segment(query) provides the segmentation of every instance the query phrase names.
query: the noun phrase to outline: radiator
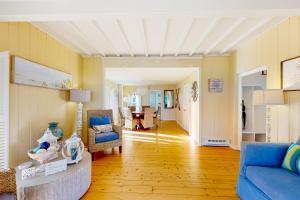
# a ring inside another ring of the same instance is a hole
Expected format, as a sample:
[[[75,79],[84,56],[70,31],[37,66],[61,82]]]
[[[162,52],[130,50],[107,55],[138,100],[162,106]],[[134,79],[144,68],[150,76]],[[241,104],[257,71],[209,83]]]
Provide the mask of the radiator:
[[[206,146],[229,146],[229,140],[227,139],[207,139],[205,140],[203,145]]]

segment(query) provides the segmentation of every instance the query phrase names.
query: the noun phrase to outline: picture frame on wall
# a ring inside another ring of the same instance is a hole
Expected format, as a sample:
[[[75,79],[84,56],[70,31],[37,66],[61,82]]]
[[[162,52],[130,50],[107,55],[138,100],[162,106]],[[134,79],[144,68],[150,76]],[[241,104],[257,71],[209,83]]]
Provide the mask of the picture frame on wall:
[[[17,56],[12,56],[11,79],[11,83],[23,85],[27,85],[32,86],[48,88],[62,90],[68,90],[72,89],[72,75],[46,66],[38,63],[33,62],[24,58]]]
[[[281,89],[285,91],[299,91],[300,89],[300,56],[297,57],[285,60],[281,62]]]

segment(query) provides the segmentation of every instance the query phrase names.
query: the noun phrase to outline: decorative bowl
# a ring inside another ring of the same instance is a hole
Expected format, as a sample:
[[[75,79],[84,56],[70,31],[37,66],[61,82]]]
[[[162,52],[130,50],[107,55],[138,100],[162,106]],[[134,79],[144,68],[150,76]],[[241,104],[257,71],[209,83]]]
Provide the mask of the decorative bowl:
[[[34,153],[32,150],[28,152],[28,156],[32,159],[37,161],[42,164],[46,163],[51,160],[57,157],[57,153],[56,149],[49,149],[46,151],[42,151],[38,153]]]

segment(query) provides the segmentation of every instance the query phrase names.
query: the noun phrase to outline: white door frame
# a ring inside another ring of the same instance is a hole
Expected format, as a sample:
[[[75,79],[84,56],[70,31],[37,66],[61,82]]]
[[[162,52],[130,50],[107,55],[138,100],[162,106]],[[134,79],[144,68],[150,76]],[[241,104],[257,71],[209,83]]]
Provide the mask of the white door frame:
[[[244,72],[238,74],[238,110],[238,117],[237,121],[238,125],[238,147],[236,148],[240,149],[241,145],[242,137],[242,111],[241,107],[242,101],[242,79],[243,77],[251,75],[268,69],[267,68],[266,66],[261,66],[263,67],[260,67]]]
[[[185,83],[183,87],[183,91],[182,96],[183,94],[182,103],[182,107],[184,115],[183,116],[183,122],[182,126],[190,135],[190,126],[189,121],[190,123],[191,108],[192,98],[191,100],[192,85],[189,83]],[[186,91],[186,90],[188,87],[189,89]],[[184,92],[190,92],[188,93],[190,94],[186,93]],[[189,96],[186,96],[187,95]]]

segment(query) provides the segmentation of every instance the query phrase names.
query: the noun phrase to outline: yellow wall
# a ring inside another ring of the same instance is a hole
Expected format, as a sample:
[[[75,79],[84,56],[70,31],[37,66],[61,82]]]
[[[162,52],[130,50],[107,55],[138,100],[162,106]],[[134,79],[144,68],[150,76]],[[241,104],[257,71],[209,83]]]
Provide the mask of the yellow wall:
[[[235,79],[233,86],[235,88],[235,92],[231,92],[237,97],[237,78],[236,74],[244,72],[262,66],[267,66],[268,69],[267,84],[268,89],[279,89],[281,84],[280,63],[283,60],[297,56],[300,56],[300,17],[291,17],[276,26],[272,28],[261,35],[248,42],[231,55],[231,63],[233,68],[232,75]],[[300,122],[300,92],[288,92],[286,95],[289,110],[287,116],[272,127],[273,130],[279,127],[284,123],[288,123],[288,130],[284,130],[287,132],[280,134],[289,134],[288,136],[291,141],[295,140],[300,133],[299,120]],[[237,120],[234,121],[234,133],[233,135],[234,143],[237,144]],[[235,105],[233,111],[234,115],[233,118],[237,119],[237,99],[233,99],[231,104]],[[272,139],[274,142],[278,136],[274,135]],[[286,114],[279,112],[279,116]]]
[[[104,72],[102,63],[102,59],[98,57],[90,57],[86,58],[83,58],[83,88],[91,91],[91,102],[89,103],[84,104],[83,113],[83,140],[86,144],[87,140],[87,118],[86,111],[90,109],[103,109],[105,100],[104,97],[104,85]]]
[[[31,148],[37,145],[36,141],[41,135],[44,130],[48,126],[48,122],[55,121],[59,122],[59,124],[64,130],[67,138],[76,127],[76,104],[68,102],[68,92],[50,89],[10,84],[10,165],[15,166],[21,162],[28,160],[27,151]],[[73,83],[75,88],[81,87],[82,81],[81,75],[82,65],[82,61],[81,56],[61,44],[45,33],[40,31],[29,23],[0,23],[0,51],[10,51],[10,55],[17,55],[23,57],[32,61],[37,62],[73,75]]]
[[[206,57],[203,59],[201,71],[202,75],[202,94],[200,100],[202,104],[202,141],[205,139],[230,139],[231,130],[229,125],[231,121],[230,122],[230,118],[231,110],[229,109],[230,101],[230,79],[231,79],[229,71],[230,70],[229,61],[229,57]],[[223,88],[223,92],[219,93],[210,93],[208,90],[208,80],[211,78],[220,78],[224,80]]]

